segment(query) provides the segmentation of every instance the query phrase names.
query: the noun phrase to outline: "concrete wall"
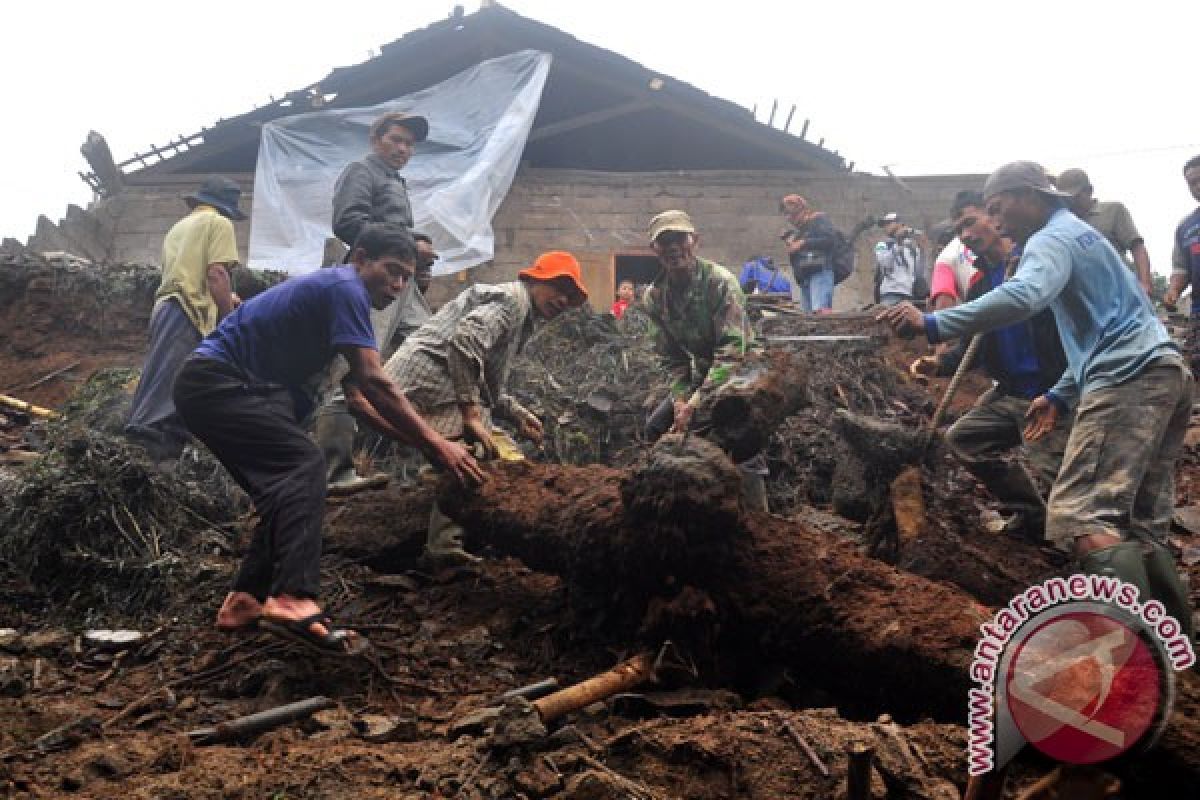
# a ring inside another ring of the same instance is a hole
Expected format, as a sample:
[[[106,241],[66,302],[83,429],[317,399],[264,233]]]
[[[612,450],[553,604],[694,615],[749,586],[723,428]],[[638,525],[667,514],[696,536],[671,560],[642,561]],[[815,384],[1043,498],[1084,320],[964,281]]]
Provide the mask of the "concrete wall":
[[[896,211],[910,224],[927,229],[946,216],[956,190],[981,187],[984,176],[968,175],[891,178],[847,173],[816,177],[800,172],[673,172],[624,174],[562,170],[522,169],[495,218],[496,259],[463,275],[436,279],[430,298],[439,303],[469,283],[509,281],[544,250],[565,249],[579,256],[598,308],[611,303],[613,256],[647,253],[646,228],[653,213],[678,207],[690,212],[701,234],[700,253],[735,270],[754,255],[769,255],[786,266],[786,255],[779,237],[785,223],[777,211],[780,196],[794,191],[805,195],[845,233],[867,215]],[[66,249],[97,261],[158,263],[163,235],[187,211],[181,196],[198,188],[204,176],[178,176],[147,185],[133,185],[116,197],[100,199],[86,211],[74,209],[57,226],[44,219],[30,245],[37,250]],[[870,302],[873,270],[871,247],[880,235],[873,227],[858,240],[858,271],[835,292],[835,307],[846,308]],[[252,174],[229,175],[243,186],[243,208],[251,208]],[[250,222],[235,225],[244,261]]]

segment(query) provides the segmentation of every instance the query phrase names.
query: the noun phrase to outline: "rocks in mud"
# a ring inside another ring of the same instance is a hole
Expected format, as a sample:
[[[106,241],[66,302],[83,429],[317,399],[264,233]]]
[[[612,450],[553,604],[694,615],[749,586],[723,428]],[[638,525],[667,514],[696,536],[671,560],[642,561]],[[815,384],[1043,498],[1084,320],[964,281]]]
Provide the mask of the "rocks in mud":
[[[517,747],[527,747],[543,742],[547,735],[547,728],[540,718],[536,708],[524,697],[514,697],[506,700],[495,721],[488,739],[489,746],[497,751]]]
[[[452,740],[463,736],[478,736],[483,734],[499,719],[502,709],[498,705],[473,711],[453,722],[446,735]]]

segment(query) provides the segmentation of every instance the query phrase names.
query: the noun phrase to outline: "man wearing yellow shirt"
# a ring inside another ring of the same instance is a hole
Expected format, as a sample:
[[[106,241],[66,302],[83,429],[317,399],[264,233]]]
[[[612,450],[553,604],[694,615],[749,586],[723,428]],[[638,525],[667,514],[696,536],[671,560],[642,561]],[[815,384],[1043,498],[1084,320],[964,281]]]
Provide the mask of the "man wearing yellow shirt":
[[[162,281],[157,293],[150,323],[150,344],[125,431],[130,439],[143,446],[154,462],[176,460],[190,437],[176,412],[172,397],[174,380],[184,360],[236,305],[229,272],[239,259],[232,220],[246,219],[239,207],[241,189],[230,179],[216,176],[208,178],[199,191],[184,198],[191,212],[172,227],[164,239],[162,255]]]

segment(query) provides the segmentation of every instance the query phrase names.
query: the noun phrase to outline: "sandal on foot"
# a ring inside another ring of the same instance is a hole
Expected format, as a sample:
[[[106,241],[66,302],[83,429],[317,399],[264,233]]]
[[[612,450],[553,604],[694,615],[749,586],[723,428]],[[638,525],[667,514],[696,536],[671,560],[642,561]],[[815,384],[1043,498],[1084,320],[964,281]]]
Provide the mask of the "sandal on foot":
[[[223,625],[217,622],[216,627],[219,633],[228,634],[237,634],[258,632],[259,628],[259,622],[260,618],[257,617],[239,625]]]
[[[262,618],[259,624],[263,630],[308,648],[320,654],[352,657],[363,655],[371,646],[366,638],[348,629],[334,627],[325,612],[318,612],[307,617],[295,620]],[[312,624],[320,622],[327,630],[325,635],[316,634],[311,628]]]

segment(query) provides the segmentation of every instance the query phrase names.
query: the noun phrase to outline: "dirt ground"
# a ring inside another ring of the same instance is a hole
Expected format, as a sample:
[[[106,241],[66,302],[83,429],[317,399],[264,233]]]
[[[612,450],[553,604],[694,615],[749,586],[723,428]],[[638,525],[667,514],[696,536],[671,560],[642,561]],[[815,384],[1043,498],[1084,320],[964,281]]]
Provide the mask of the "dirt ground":
[[[918,713],[892,721],[887,701],[852,697],[853,674],[820,686],[789,663],[748,663],[757,653],[730,643],[723,659],[741,668],[713,670],[691,661],[687,646],[662,649],[661,679],[589,707],[528,736],[515,721],[529,717],[520,702],[500,700],[505,692],[552,677],[565,687],[609,668],[664,637],[652,637],[576,595],[563,578],[489,549],[487,531],[473,531],[470,543],[487,557],[481,568],[429,572],[418,563],[433,486],[394,484],[386,489],[328,502],[322,600],[337,621],[363,631],[375,645],[372,659],[350,661],[316,656],[264,634],[220,635],[211,624],[253,520],[235,511],[179,544],[188,557],[165,600],[121,613],[86,601],[66,573],[50,589],[35,575],[0,569],[0,794],[31,797],[236,798],[813,798],[844,798],[850,749],[868,747],[873,753],[872,797],[958,799],[965,783],[964,729],[956,720],[930,721]],[[946,381],[918,384],[903,369],[926,348],[919,342],[879,338],[863,345],[810,353],[810,403],[786,422],[768,449],[774,532],[795,525],[836,534],[854,548],[865,542],[864,519],[849,519],[834,510],[835,472],[845,453],[830,435],[832,412],[844,407],[914,426],[928,418]],[[73,300],[87,281],[51,271],[23,282],[0,308],[0,392],[56,408],[96,369],[140,363],[149,308],[144,278],[129,277],[131,289],[88,306]],[[895,560],[898,568],[957,588],[993,607],[1045,574],[1051,554],[984,529],[981,515],[992,505],[985,491],[940,453],[920,474],[930,527]],[[637,447],[637,417],[659,385],[647,377],[644,397],[619,398],[623,423],[542,401],[555,414],[560,452],[542,458],[574,464],[606,440],[626,454]],[[1190,433],[1178,478],[1179,521],[1174,544],[1200,596],[1200,513],[1200,431]],[[331,708],[257,736],[209,745],[194,743],[188,732],[315,695],[328,697]],[[509,500],[533,509],[546,492],[596,497],[605,484],[617,504],[619,473],[594,466],[587,487],[535,486]],[[35,450],[46,436],[21,413],[0,413],[0,451]],[[94,628],[137,630],[143,637],[132,646],[98,646],[84,635]],[[1048,772],[1051,765],[1028,756],[1017,767],[1007,798]],[[607,332],[586,345],[617,362],[627,342]],[[821,333],[881,333],[867,321],[824,322]],[[951,408],[961,414],[986,385],[976,376]],[[0,487],[12,486],[29,467],[4,463]],[[761,631],[723,632],[725,642],[752,641]],[[546,370],[550,387],[570,379],[554,373],[566,356]],[[603,519],[612,510],[597,506],[586,512]],[[580,451],[562,450],[584,433]],[[208,486],[190,474],[177,480]]]

